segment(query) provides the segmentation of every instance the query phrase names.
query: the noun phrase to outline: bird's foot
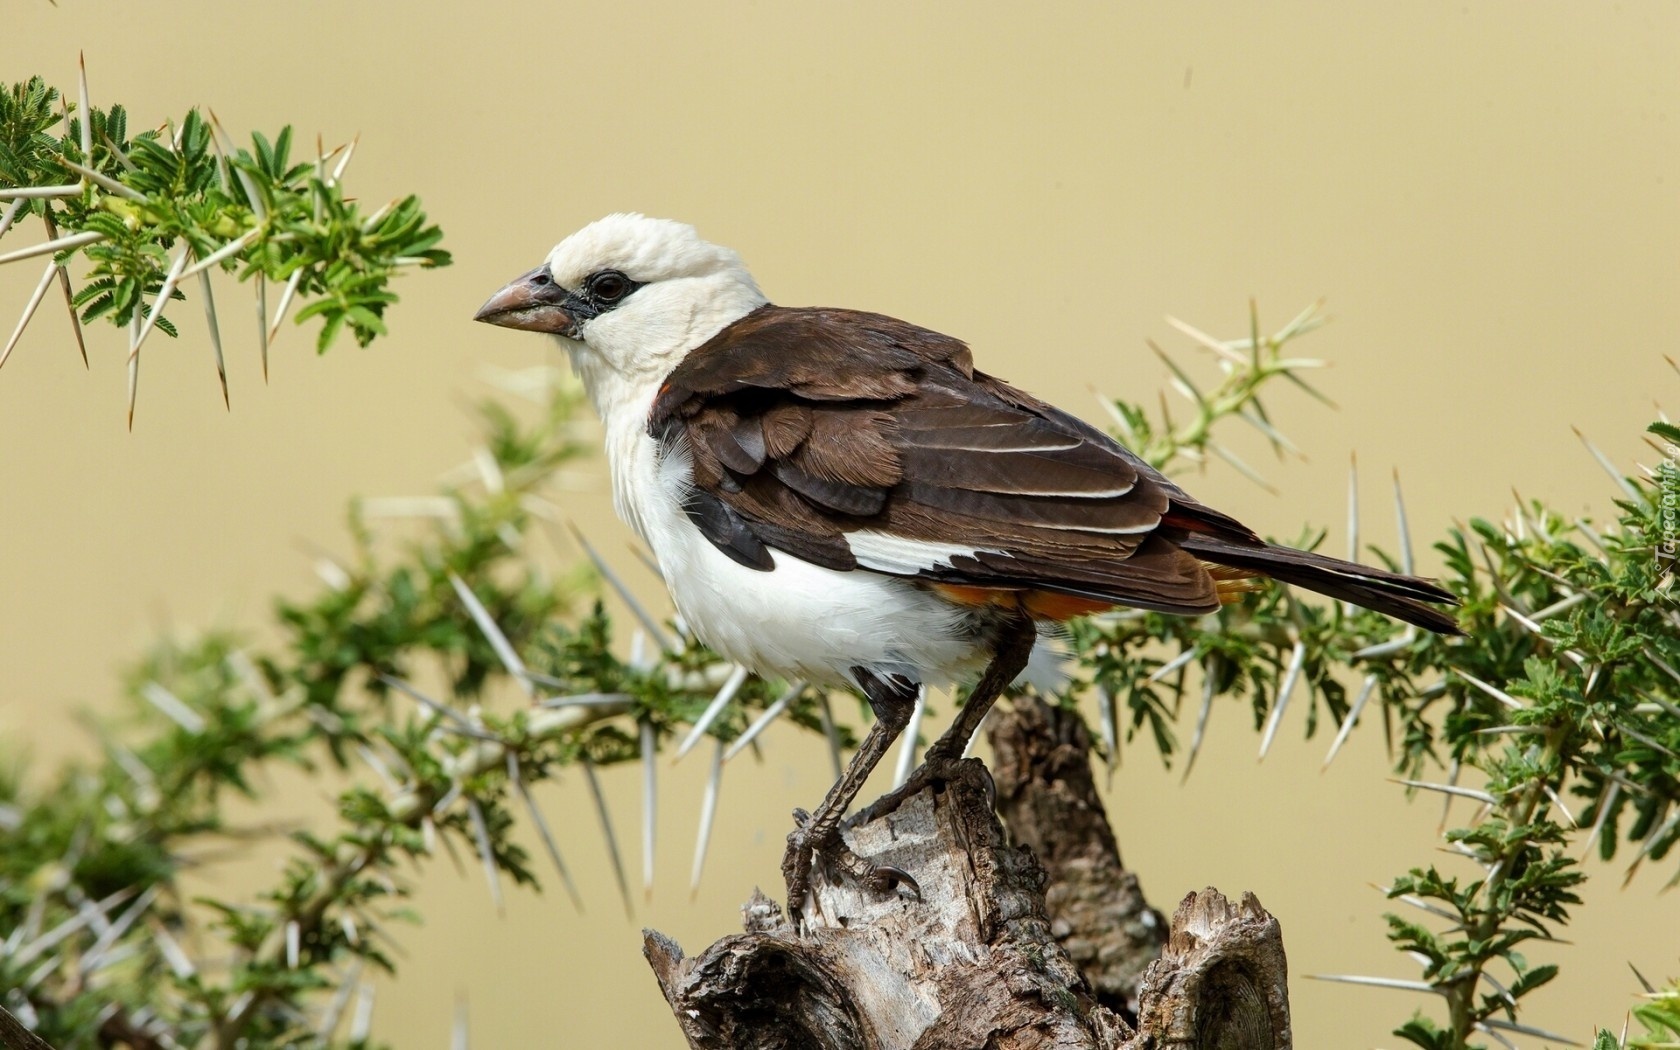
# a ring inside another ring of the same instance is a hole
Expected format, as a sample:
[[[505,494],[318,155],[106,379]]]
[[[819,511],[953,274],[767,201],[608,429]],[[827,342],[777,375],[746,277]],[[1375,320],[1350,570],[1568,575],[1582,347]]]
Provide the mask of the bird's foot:
[[[995,808],[996,786],[989,772],[979,759],[964,759],[960,755],[944,752],[936,746],[930,748],[923,762],[902,785],[885,794],[846,821],[847,826],[854,826],[880,819],[894,812],[912,797],[927,789],[954,783],[971,783],[985,793],[989,808]]]
[[[793,811],[796,827],[788,836],[782,867],[788,894],[788,914],[797,921],[802,920],[811,890],[811,877],[818,864],[831,880],[844,878],[882,895],[908,890],[915,899],[920,900],[920,887],[914,878],[901,869],[888,865],[874,865],[859,856],[842,840],[837,821],[820,828],[812,822],[809,814],[802,809]]]

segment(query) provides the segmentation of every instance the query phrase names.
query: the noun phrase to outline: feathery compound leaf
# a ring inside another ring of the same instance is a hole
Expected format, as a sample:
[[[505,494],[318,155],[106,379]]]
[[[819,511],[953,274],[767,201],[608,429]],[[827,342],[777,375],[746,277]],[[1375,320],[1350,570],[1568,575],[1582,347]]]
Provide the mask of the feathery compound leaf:
[[[411,194],[369,216],[343,194],[341,161],[330,179],[323,179],[325,158],[292,162],[293,130],[285,126],[273,139],[254,131],[248,148],[240,148],[194,109],[175,125],[128,136],[128,115],[120,105],[106,110],[78,105],[73,115],[55,106],[61,95],[37,77],[0,89],[0,198],[12,196],[0,234],[14,233],[26,217],[40,215],[50,230],[49,243],[0,253],[0,264],[55,250],[60,263],[82,262],[80,282],[67,268],[59,271],[80,323],[102,319],[126,328],[165,284],[170,259],[185,248],[192,259],[181,280],[212,264],[261,290],[269,280],[284,282],[303,304],[295,319],[322,318],[316,348],[323,352],[346,329],[362,347],[389,332],[385,309],[398,299],[389,284],[403,268],[448,266],[450,255],[440,247],[442,235]],[[176,327],[161,318],[148,323],[171,335]]]

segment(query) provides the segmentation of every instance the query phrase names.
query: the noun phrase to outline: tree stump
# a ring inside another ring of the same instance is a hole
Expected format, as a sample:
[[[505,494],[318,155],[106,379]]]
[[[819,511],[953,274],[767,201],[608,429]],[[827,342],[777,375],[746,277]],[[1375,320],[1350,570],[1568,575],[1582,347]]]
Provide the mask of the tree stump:
[[[860,858],[913,873],[922,895],[883,895],[814,872],[814,903],[801,930],[788,920],[780,906],[756,890],[743,909],[745,932],[724,937],[692,958],[658,932],[644,930],[644,952],[684,1035],[695,1050],[1077,1050],[1287,1050],[1290,1046],[1285,961],[1278,924],[1250,894],[1234,907],[1214,889],[1190,894],[1178,907],[1161,956],[1138,973],[1160,936],[1133,878],[1119,867],[1118,852],[1091,785],[1086,744],[1055,716],[1026,704],[997,730],[1017,737],[999,749],[1002,807],[1022,829],[1013,843],[993,811],[993,785],[978,760],[967,760],[960,778],[917,794],[891,815],[844,830],[847,841]],[[1136,1029],[1110,1003],[1135,1007]],[[1054,817],[1057,806],[1078,809],[1080,820]],[[1060,908],[1046,908],[1046,884]]]

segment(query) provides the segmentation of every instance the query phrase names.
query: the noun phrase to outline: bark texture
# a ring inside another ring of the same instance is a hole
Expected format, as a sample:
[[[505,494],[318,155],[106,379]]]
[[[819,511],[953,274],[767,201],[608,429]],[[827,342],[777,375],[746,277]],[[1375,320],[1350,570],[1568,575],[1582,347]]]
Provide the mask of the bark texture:
[[[1284,957],[1278,925],[1249,894],[1236,906],[1212,889],[1189,895],[1179,906],[1160,957],[1149,962],[1165,928],[1124,869],[1090,779],[1087,737],[1067,715],[1030,702],[997,721],[998,786],[976,760],[965,761],[958,779],[915,795],[895,813],[846,830],[845,838],[860,858],[912,873],[922,896],[877,894],[819,869],[813,876],[813,905],[798,929],[777,904],[756,891],[744,908],[744,932],[725,937],[691,957],[656,931],[644,932],[644,952],[688,1042],[697,1050],[970,1050],[1213,1050],[1277,1050],[1290,1047]],[[994,795],[1015,833],[1012,837],[993,813]],[[1140,1019],[1134,1030],[1117,1006]]]
[[[1083,722],[1074,712],[1025,696],[993,717],[989,731],[997,789],[997,809],[1014,843],[1030,848],[1047,874],[1046,907],[1056,939],[1089,981],[1099,1001],[1133,1022],[1138,1015],[1138,989],[1145,967],[1159,956],[1167,940],[1167,919],[1147,903],[1136,876],[1125,869],[1094,780],[1090,758],[1091,740]]]

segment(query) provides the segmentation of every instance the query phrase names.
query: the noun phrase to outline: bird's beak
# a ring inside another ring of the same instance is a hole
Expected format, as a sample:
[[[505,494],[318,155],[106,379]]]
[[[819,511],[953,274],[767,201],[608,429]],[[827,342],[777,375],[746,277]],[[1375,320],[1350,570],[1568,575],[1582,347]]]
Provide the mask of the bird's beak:
[[[566,308],[571,296],[553,281],[546,267],[539,267],[517,278],[502,288],[481,306],[474,316],[474,320],[513,329],[551,333],[574,339],[578,337],[578,324],[572,313]]]

